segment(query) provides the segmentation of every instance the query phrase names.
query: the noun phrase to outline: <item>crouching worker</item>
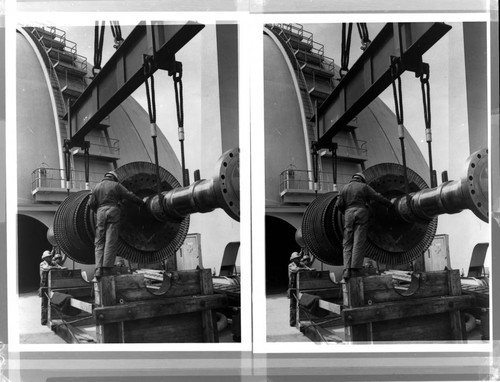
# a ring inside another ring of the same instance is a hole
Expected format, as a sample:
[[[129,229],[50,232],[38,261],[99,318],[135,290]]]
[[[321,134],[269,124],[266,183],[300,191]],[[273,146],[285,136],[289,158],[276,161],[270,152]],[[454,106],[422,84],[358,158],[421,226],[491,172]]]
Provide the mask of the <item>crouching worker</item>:
[[[289,284],[288,295],[290,302],[290,326],[295,326],[296,324],[297,312],[296,310],[297,304],[296,276],[298,272],[308,270],[315,270],[306,265],[301,261],[302,257],[298,252],[293,252],[290,258],[290,263],[288,267]]]
[[[117,174],[113,171],[105,174],[104,178],[93,190],[90,197],[90,206],[96,214],[95,251],[95,258],[96,268],[95,277],[97,280],[102,276],[107,276],[112,274],[112,269],[114,265],[117,253],[121,215],[121,206],[123,200],[128,200],[140,206],[145,205],[144,201],[128,190],[118,182]]]

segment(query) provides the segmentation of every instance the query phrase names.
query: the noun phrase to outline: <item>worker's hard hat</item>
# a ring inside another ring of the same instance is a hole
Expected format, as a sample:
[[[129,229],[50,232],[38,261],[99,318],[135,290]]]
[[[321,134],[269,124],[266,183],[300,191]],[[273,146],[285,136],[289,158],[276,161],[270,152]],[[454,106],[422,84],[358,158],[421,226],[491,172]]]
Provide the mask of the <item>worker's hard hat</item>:
[[[107,172],[104,176],[106,178],[113,179],[111,180],[118,181],[118,177],[115,171],[111,171]]]
[[[42,255],[42,259],[44,259],[51,256],[51,252],[47,250],[45,251],[44,251]]]
[[[299,252],[293,252],[290,258],[290,261],[294,260],[294,259],[302,257],[297,253]]]
[[[363,173],[357,173],[353,175],[352,178],[355,179],[361,180],[362,182],[366,183],[366,178]]]

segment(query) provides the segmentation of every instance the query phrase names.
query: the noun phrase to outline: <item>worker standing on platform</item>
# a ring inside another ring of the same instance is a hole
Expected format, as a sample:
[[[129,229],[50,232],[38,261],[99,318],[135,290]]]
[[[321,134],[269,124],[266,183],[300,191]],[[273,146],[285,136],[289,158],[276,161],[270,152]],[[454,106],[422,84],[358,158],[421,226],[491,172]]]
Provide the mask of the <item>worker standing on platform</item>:
[[[95,238],[95,259],[96,267],[95,278],[98,279],[102,276],[111,275],[114,265],[117,253],[117,246],[119,235],[119,229],[121,214],[121,206],[123,200],[128,200],[140,206],[144,206],[144,201],[135,195],[118,182],[117,174],[113,171],[105,174],[104,178],[93,190],[90,197],[90,206],[97,215]]]
[[[342,189],[337,200],[337,207],[344,212],[345,218],[343,244],[343,250],[344,270],[343,277],[345,281],[352,277],[361,276],[364,258],[364,247],[366,242],[369,217],[368,203],[371,199],[388,207],[392,207],[392,202],[376,192],[373,188],[366,184],[366,177],[361,173],[357,173],[352,176],[351,181],[346,185]]]
[[[297,252],[293,252],[290,258],[290,262],[288,267],[289,287],[288,292],[288,296],[290,300],[290,326],[296,326],[296,311],[297,303],[296,280],[296,276],[298,272],[308,270],[315,270],[302,262],[301,261],[302,255]]]

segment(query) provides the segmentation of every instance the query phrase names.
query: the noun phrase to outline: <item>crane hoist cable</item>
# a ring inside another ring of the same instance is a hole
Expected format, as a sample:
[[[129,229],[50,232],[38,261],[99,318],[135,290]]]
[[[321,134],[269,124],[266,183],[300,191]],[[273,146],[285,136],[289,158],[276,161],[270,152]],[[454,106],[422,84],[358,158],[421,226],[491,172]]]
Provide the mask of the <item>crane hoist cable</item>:
[[[332,169],[333,187],[333,191],[337,191],[337,155],[338,143],[332,141],[331,145],[332,159]]]
[[[429,81],[430,73],[430,69],[428,64],[423,63],[422,70],[420,77],[424,115],[426,139],[428,146],[429,163],[431,187],[437,187],[437,181],[434,175],[432,155],[432,143],[431,120],[431,110],[430,87]]]
[[[400,74],[400,63],[399,59],[395,57],[391,57],[392,61],[391,66],[392,86],[395,105],[395,112],[398,125],[398,136],[400,141],[401,147],[401,151],[403,166],[403,172],[405,184],[405,192],[408,197],[410,192],[409,189],[406,160],[405,147],[404,138],[405,140],[404,127],[404,116],[403,112],[402,89]],[[406,198],[409,204],[409,197]]]
[[[320,147],[317,141],[313,141],[311,144],[312,161],[313,167],[313,174],[314,190],[317,197],[318,194],[319,184],[319,153]]]
[[[85,178],[86,188],[88,187],[90,178],[90,156],[89,152],[90,146],[90,142],[88,141],[84,141],[83,147],[84,153],[84,164]]]
[[[65,166],[65,170],[66,186],[69,196],[69,190],[70,188],[69,183],[71,179],[71,160],[70,145],[70,141],[67,139],[65,139],[64,144],[64,150]]]
[[[183,186],[187,186],[189,182],[187,178],[185,166],[185,160],[184,141],[185,137],[184,128],[183,90],[183,84],[182,80],[183,70],[181,62],[175,61],[175,71],[173,74],[173,79],[175,95],[176,107],[177,118],[178,124],[178,138],[180,143],[181,153],[181,161],[183,180]]]
[[[150,121],[151,135],[153,141],[155,168],[157,183],[157,194],[161,199],[161,186],[159,168],[159,164],[157,142],[157,133],[158,127],[156,123],[156,112],[155,91],[155,87],[154,76],[152,73],[152,62],[146,55],[144,58],[144,73],[146,77],[145,83],[148,107],[148,112]],[[150,88],[149,81],[151,81],[151,86]]]
[[[99,73],[101,69],[102,55],[104,36],[105,28],[105,21],[103,21],[101,26],[99,29],[99,23],[100,22],[96,21],[95,26],[94,50],[94,66],[92,70],[94,77]]]
[[[368,30],[367,25],[366,23],[357,23],[357,26],[361,41],[361,50],[365,50],[371,42],[369,38],[369,34]]]
[[[124,40],[121,33],[121,28],[118,21],[110,21],[112,34],[113,34],[114,42],[113,48],[117,49],[120,47]]]
[[[341,59],[341,63],[340,74],[341,78],[347,73],[349,64],[349,58],[351,41],[352,29],[352,23],[342,23],[342,36]]]

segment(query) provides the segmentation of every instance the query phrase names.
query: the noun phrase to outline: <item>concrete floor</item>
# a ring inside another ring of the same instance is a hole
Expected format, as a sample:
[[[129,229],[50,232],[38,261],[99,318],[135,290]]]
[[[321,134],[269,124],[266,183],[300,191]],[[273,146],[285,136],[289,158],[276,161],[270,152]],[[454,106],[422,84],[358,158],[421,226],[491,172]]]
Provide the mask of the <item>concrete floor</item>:
[[[266,299],[267,329],[267,342],[312,342],[310,339],[294,327],[290,327],[289,322],[289,300],[285,293],[277,293],[273,294],[269,294]],[[344,328],[335,328],[320,332],[327,342],[338,342],[345,339]],[[480,327],[476,327],[467,335],[469,343],[482,343],[481,336]]]
[[[41,300],[38,296],[38,292],[32,292],[19,295],[19,313],[18,318],[19,320],[20,344],[62,344],[67,343],[55,334],[46,326],[41,324]]]
[[[267,342],[311,342],[309,338],[304,335],[294,327],[290,327],[289,322],[289,310],[290,302],[285,293],[277,294],[268,295],[266,300],[267,330]]]
[[[64,344],[67,343],[46,326],[41,324],[41,301],[37,292],[19,294],[19,308],[18,321],[20,335],[19,344]],[[219,333],[219,342],[224,343],[233,343],[233,336],[230,326]],[[79,327],[95,338],[95,325],[88,327]]]

